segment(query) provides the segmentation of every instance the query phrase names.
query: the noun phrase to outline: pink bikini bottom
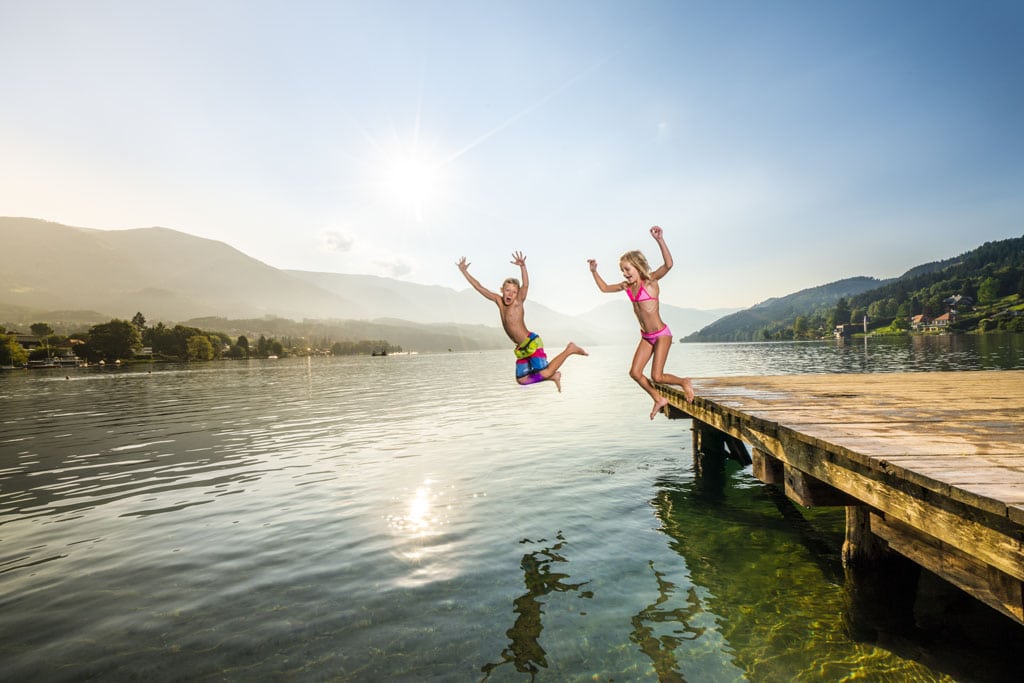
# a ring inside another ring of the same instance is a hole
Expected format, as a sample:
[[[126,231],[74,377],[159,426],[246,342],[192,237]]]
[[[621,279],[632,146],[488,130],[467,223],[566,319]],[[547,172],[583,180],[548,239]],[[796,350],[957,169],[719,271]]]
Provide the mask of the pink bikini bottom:
[[[663,328],[653,333],[647,333],[641,332],[642,338],[653,346],[657,338],[664,336],[672,336],[671,330],[669,328],[666,324]]]

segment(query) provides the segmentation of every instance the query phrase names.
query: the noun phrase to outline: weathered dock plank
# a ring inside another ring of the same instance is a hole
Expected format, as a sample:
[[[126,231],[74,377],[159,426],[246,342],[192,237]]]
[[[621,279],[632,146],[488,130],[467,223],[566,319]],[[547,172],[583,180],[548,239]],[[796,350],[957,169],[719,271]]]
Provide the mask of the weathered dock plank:
[[[1024,621],[1024,371],[949,372],[798,375],[694,379],[696,398],[692,405],[673,387],[658,385],[658,390],[670,400],[669,416],[687,416],[752,446],[755,474],[765,482],[784,485],[788,495],[802,504],[839,504],[865,506],[870,510],[870,532],[886,541],[890,548],[934,572],[1018,621]]]

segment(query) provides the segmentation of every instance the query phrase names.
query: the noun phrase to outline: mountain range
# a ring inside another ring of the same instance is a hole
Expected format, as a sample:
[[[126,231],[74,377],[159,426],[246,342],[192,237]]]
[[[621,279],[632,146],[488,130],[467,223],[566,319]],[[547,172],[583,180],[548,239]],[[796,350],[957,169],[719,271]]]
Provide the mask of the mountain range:
[[[32,218],[0,217],[0,324],[15,330],[36,322],[77,330],[115,318],[130,319],[139,311],[150,322],[193,324],[196,320],[222,320],[223,326],[215,329],[230,333],[229,326],[256,335],[281,329],[280,319],[328,323],[335,334],[340,328],[351,338],[384,338],[407,349],[424,350],[503,348],[509,344],[496,323],[494,307],[470,288],[461,291],[374,276],[276,269],[221,242],[162,227],[117,230],[101,230],[68,226]],[[611,301],[580,316],[564,315],[535,301],[527,301],[528,320],[554,346],[572,339],[581,343],[630,343],[636,339],[635,322],[630,308]],[[662,305],[662,314],[679,336],[701,328],[736,309],[706,311]]]
[[[833,322],[856,323],[870,319],[870,326],[876,329],[896,324],[896,330],[917,314],[932,318],[951,311],[952,304],[967,299],[967,303],[959,306],[949,328],[957,331],[1020,330],[1018,324],[1008,322],[1024,313],[1024,237],[987,242],[976,248],[953,257],[916,266],[897,277],[884,280],[867,277],[854,277],[807,289],[782,297],[769,299],[747,309],[724,316],[684,338],[685,342],[728,342],[817,338],[831,334]],[[800,318],[804,331],[802,337],[795,329]],[[844,319],[832,321],[836,314]]]

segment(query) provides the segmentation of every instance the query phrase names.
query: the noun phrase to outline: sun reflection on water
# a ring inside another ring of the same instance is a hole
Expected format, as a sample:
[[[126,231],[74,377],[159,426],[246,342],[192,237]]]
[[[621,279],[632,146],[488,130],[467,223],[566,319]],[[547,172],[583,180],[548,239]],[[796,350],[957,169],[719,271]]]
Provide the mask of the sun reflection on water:
[[[427,479],[408,495],[394,499],[397,507],[401,512],[387,516],[387,523],[395,536],[393,554],[408,563],[408,571],[397,580],[398,585],[409,587],[452,578],[458,571],[451,559],[454,551],[448,528],[451,523],[449,516],[453,506],[445,502],[448,487],[440,487],[436,481]]]
[[[401,514],[392,514],[387,517],[388,526],[404,539],[422,541],[442,534],[442,528],[448,523],[447,513],[452,507],[441,502],[444,492],[435,490],[435,481],[428,479],[418,486],[409,498],[399,500],[404,510]],[[414,549],[409,549],[401,554],[410,559],[421,559],[425,549],[423,545],[419,545]]]

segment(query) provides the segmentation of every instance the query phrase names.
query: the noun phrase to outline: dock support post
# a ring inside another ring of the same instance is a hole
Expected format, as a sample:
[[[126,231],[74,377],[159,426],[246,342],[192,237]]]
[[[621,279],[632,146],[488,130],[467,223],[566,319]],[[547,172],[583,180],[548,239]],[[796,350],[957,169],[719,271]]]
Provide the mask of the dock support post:
[[[695,481],[705,493],[712,493],[721,494],[725,484],[725,463],[726,453],[724,443],[724,434],[707,423],[694,419],[692,423],[692,437]]]
[[[843,617],[848,630],[854,639],[862,641],[875,641],[882,632],[904,632],[914,626],[914,609],[921,566],[889,549],[887,543],[871,532],[870,508],[863,505],[846,506],[846,538],[841,552],[845,574],[846,612]]]

